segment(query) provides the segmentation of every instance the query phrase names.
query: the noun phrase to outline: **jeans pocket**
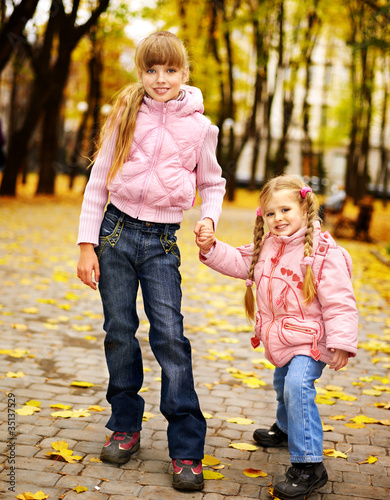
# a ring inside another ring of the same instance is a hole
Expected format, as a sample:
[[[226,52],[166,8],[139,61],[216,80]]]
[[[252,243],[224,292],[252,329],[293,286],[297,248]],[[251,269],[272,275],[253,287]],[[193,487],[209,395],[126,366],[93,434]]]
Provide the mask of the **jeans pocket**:
[[[179,249],[177,243],[177,238],[175,235],[169,234],[165,234],[165,233],[160,236],[160,241],[162,245],[163,249],[166,254],[172,254],[178,259],[179,267],[181,263],[181,258]]]
[[[118,219],[114,219],[111,217],[106,215],[103,220],[103,222],[100,230],[99,241],[99,245],[96,252],[99,259],[106,244],[108,244],[113,248],[117,243],[121,235],[124,225],[124,223]]]

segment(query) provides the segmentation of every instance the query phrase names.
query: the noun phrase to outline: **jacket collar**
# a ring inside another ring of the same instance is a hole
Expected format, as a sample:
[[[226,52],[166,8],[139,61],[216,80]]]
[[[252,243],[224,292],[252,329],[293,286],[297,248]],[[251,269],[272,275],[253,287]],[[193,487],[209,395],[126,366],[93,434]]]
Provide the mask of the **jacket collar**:
[[[187,116],[193,114],[195,111],[203,114],[204,110],[202,93],[198,88],[182,84],[181,89],[185,93],[184,98],[180,99],[172,100],[165,102],[160,102],[153,99],[146,95],[140,108],[140,112],[147,113],[161,112],[165,108],[171,113],[181,116]]]
[[[275,244],[280,245],[283,243],[286,245],[293,244],[294,246],[299,244],[303,244],[307,227],[305,226],[292,235],[288,236],[277,236],[269,232],[267,238],[269,237]],[[319,221],[314,221],[314,231],[313,238],[317,237],[321,230],[321,226]]]

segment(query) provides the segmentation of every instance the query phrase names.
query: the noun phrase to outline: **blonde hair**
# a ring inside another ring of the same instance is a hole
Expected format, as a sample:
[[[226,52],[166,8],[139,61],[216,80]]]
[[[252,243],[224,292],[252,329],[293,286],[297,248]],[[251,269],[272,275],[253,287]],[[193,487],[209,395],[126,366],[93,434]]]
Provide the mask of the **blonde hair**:
[[[135,83],[127,86],[118,93],[113,106],[100,134],[97,149],[101,149],[103,144],[108,144],[113,135],[117,135],[113,161],[108,173],[107,182],[107,187],[121,168],[129,154],[133,139],[137,115],[143,101],[145,94],[144,86],[140,83]],[[179,68],[183,70],[189,65],[186,50],[180,39],[172,33],[167,31],[160,31],[150,35],[141,41],[135,51],[135,65],[138,72],[145,71],[155,65],[167,65]]]
[[[312,191],[308,191],[303,198],[301,192],[302,188],[307,187],[303,180],[296,176],[286,175],[282,175],[274,178],[268,181],[263,187],[260,194],[260,207],[264,207],[270,199],[275,191],[290,190],[292,194],[306,212],[307,216],[307,227],[304,240],[304,257],[310,257],[313,252],[313,243],[314,221],[318,219],[318,201],[316,196]],[[254,269],[258,261],[262,246],[264,233],[264,219],[262,215],[257,215],[254,230],[254,252],[250,268],[248,279],[252,281],[254,276]],[[312,302],[316,295],[315,281],[313,271],[311,265],[307,265],[302,290],[306,305],[308,305]],[[255,302],[253,292],[251,287],[247,286],[244,303],[247,316],[253,320],[254,318]]]

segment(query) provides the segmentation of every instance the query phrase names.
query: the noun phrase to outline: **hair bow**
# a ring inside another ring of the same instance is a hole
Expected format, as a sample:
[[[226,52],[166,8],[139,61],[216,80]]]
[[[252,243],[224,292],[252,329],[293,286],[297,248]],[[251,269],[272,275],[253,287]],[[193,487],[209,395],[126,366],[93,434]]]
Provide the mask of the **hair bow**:
[[[256,211],[256,215],[261,217],[262,215],[261,207],[258,207]]]
[[[312,189],[308,186],[306,186],[301,189],[300,193],[303,199],[304,198],[305,198],[308,192],[312,192]]]
[[[253,285],[253,281],[249,279],[246,279],[245,283],[246,287],[252,287]]]

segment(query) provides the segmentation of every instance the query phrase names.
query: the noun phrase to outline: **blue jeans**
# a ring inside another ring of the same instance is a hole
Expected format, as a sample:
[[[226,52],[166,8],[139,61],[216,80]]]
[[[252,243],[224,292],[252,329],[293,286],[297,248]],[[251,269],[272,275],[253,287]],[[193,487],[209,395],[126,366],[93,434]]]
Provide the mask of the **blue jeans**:
[[[109,374],[107,397],[112,413],[106,427],[114,431],[134,432],[141,430],[144,407],[144,399],[138,394],[143,384],[143,366],[141,349],[136,336],[139,323],[136,307],[137,290],[141,284],[145,312],[150,322],[149,338],[150,346],[162,370],[160,410],[168,422],[168,434],[169,456],[174,459],[203,459],[206,425],[194,387],[190,342],[183,334],[183,317],[181,313],[181,296],[180,254],[176,241],[175,233],[179,225],[151,223],[131,218],[110,204],[102,222],[99,245],[96,249],[100,265],[99,289],[103,303],[105,338],[104,346]]]
[[[276,392],[278,402],[276,423],[279,428],[288,435],[288,443],[291,462],[309,463],[322,462],[323,458],[323,432],[321,418],[315,401],[316,391],[314,383],[321,375],[326,364],[320,361],[316,361],[309,356],[297,355],[290,360],[286,365],[275,369],[274,376],[274,388]]]

